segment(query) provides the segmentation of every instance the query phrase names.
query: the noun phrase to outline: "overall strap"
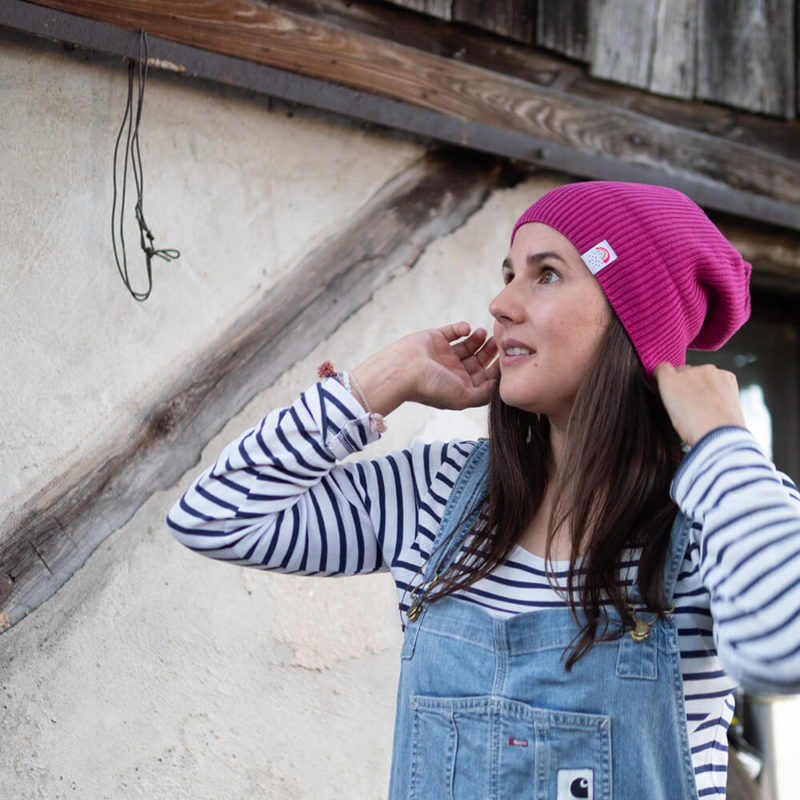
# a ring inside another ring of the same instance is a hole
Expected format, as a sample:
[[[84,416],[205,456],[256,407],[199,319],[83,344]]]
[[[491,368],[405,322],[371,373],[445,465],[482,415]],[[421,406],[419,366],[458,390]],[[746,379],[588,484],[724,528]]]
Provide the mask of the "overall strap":
[[[433,545],[431,553],[423,573],[424,582],[428,582],[445,570],[452,564],[466,535],[471,528],[480,509],[480,501],[486,494],[488,487],[489,442],[484,439],[476,444],[462,467],[447,501]]]
[[[664,597],[668,608],[672,604],[675,587],[681,566],[685,558],[691,525],[691,521],[679,510],[672,526],[664,566]],[[632,602],[637,603],[642,602],[637,579],[630,587],[630,598]]]
[[[664,589],[667,603],[672,603],[675,587],[681,566],[685,558],[688,545],[691,526],[691,520],[679,511],[677,515],[670,534],[670,542],[664,566]]]
[[[664,569],[664,581],[665,607],[663,611],[633,617],[634,624],[628,635],[621,636],[619,647],[616,672],[617,677],[624,679],[644,679],[655,680],[659,678],[657,637],[650,636],[651,625],[671,614],[674,609],[673,598],[676,581],[685,556],[691,522],[679,511],[672,526]],[[639,586],[635,582],[631,588],[631,601],[640,602]],[[675,662],[676,681],[680,683],[680,664]],[[665,628],[667,635],[671,629],[675,636],[675,645],[677,649],[677,628]]]

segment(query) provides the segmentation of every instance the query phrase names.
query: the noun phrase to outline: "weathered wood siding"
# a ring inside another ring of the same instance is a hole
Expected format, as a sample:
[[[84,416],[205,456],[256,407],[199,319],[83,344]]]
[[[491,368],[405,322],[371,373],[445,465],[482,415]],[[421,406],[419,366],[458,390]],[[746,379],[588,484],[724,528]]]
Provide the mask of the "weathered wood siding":
[[[453,0],[453,20],[477,25],[484,29],[528,44],[533,38],[534,32],[534,5],[528,0],[497,0],[491,3],[484,0]]]
[[[790,0],[699,0],[696,97],[740,106],[758,112],[789,117],[796,115],[795,92],[795,3]]]
[[[588,63],[592,75],[668,96],[713,101],[759,113],[786,118],[799,117],[800,103],[798,30],[800,14],[798,0],[637,0],[501,0],[394,0],[394,4],[430,14],[445,20],[467,23],[523,43],[544,47]]]
[[[673,0],[669,4],[661,3],[656,16],[656,25],[654,33],[654,48],[648,85],[648,90],[661,94],[691,99],[695,94],[695,89],[697,18],[697,0]]]
[[[122,28],[135,33],[144,27],[153,38],[151,54],[191,73],[227,82],[452,143],[591,178],[655,182],[688,192],[703,206],[800,230],[800,162],[797,157],[797,122],[740,114],[741,122],[723,108],[702,103],[671,100],[589,76],[584,69],[562,57],[499,39],[464,27],[383,5],[352,4],[360,22],[351,25],[350,7],[337,0],[285,0],[286,9],[254,0],[235,0],[198,4],[182,0],[126,0],[125,5],[105,0],[38,0],[37,4],[5,0],[25,30],[35,15],[40,35],[53,36],[56,27],[67,33],[64,41],[127,55],[130,51],[117,47]],[[419,48],[420,38],[412,34],[423,28],[422,42],[443,41],[433,52]],[[772,134],[787,141],[777,149],[769,143]],[[77,16],[95,21],[86,32]],[[252,63],[266,67],[255,81]],[[660,108],[637,110],[661,100]],[[394,20],[389,27],[381,15]]]
[[[588,61],[589,27],[589,11],[586,0],[538,0],[536,19],[536,43],[544,47],[581,61]]]

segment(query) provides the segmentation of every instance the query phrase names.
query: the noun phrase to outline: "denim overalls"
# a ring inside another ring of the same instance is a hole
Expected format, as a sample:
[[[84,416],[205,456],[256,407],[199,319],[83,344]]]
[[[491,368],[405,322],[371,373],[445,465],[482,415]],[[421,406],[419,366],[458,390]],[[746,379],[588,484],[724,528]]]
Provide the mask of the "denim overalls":
[[[650,615],[637,642],[628,630],[620,639],[598,643],[567,673],[564,652],[580,628],[567,608],[540,610],[499,619],[468,601],[450,596],[431,603],[423,603],[418,617],[407,625],[403,644],[389,800],[612,800],[696,800],[697,794],[688,740],[675,615]],[[471,453],[448,500],[434,547],[422,577],[428,582],[452,562],[477,513],[476,503],[487,487],[488,445],[482,440]],[[673,528],[665,570],[666,603],[671,604],[675,581],[687,547],[689,524],[680,514]],[[464,518],[464,522],[447,547],[439,547],[448,531]]]

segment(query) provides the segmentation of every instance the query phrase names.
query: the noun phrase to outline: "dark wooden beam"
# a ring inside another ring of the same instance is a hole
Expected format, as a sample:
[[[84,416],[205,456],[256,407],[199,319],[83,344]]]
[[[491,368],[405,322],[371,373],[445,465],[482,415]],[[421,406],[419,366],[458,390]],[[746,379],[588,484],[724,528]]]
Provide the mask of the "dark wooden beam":
[[[555,46],[536,39],[542,48],[528,47],[475,30],[361,0],[281,0],[280,7],[301,15],[312,15],[318,20],[334,26],[388,40],[524,81],[528,83],[595,100],[700,133],[722,138],[793,160],[800,159],[800,122],[786,122],[725,106],[659,96],[650,92],[590,77],[584,66],[542,49],[546,47],[585,61],[589,56],[568,52],[564,43],[568,40],[588,47],[588,0],[538,0],[537,24],[569,25],[554,37]],[[671,0],[667,7],[672,24],[675,4],[695,6],[699,0]],[[688,47],[696,38],[696,33],[690,29],[683,34]],[[679,22],[687,23],[687,14],[681,9]],[[653,67],[661,63],[657,52]],[[678,35],[673,31],[666,35],[673,38]]]
[[[651,93],[662,90],[654,84],[646,91],[590,77],[585,67],[540,48],[528,47],[479,31],[414,14],[408,14],[383,5],[361,0],[280,0],[281,8],[302,15],[312,15],[321,22],[411,47],[541,86],[630,111],[694,132],[721,138],[792,160],[800,160],[800,122],[786,122],[725,106],[661,96]],[[536,22],[552,26],[569,24],[568,29],[553,33],[553,45],[537,40],[541,45],[583,60],[589,57],[567,52],[564,42],[578,43],[588,37],[588,0],[539,0]],[[669,21],[674,24],[672,11],[675,6],[696,6],[698,0],[675,0],[669,4]],[[690,29],[684,32],[684,47],[695,41],[696,33]],[[687,22],[687,14],[681,9],[678,24]],[[653,69],[664,62],[656,52]],[[672,30],[667,36],[672,39],[679,34]]]
[[[709,216],[725,236],[753,266],[751,284],[753,288],[777,292],[786,297],[792,297],[796,307],[800,310],[800,234],[784,230],[760,223],[747,222],[729,215],[711,212]]]
[[[734,142],[723,136],[703,133],[563,89],[558,84],[543,86],[337,25],[318,18],[246,0],[191,2],[187,0],[80,0],[45,0],[37,5],[21,3],[30,9],[53,7],[123,29],[146,28],[152,35],[192,49],[179,52],[194,60],[200,75],[207,71],[196,50],[230,59],[224,68],[216,68],[211,54],[211,70],[236,76],[252,71],[254,63],[274,69],[262,90],[272,93],[273,83],[279,96],[305,103],[313,82],[319,106],[402,129],[587,177],[661,183],[689,192],[702,205],[800,230],[800,162],[754,145]],[[0,25],[10,9],[20,7],[18,0],[8,0],[0,9]],[[160,53],[161,44],[154,40],[153,55],[171,60]],[[48,24],[51,31],[63,22],[52,16]],[[103,39],[94,44],[103,51]]]
[[[313,15],[318,21],[354,32],[382,39],[429,53],[475,66],[542,86],[565,86],[582,73],[582,69],[568,60],[539,49],[529,47],[466,25],[452,23],[404,11],[367,0],[281,0],[280,6],[286,11],[305,16]]]
[[[379,286],[397,270],[411,268],[428,243],[454,230],[479,208],[494,189],[514,183],[521,174],[495,160],[460,150],[426,156],[391,180],[356,212],[347,226],[314,251],[228,330],[172,385],[150,403],[138,419],[120,422],[116,436],[53,480],[26,503],[24,510],[5,519],[0,527],[0,629],[19,620],[45,600],[77,570],[102,541],[124,524],[153,493],[172,486],[199,458],[203,448],[231,417],[366,303]]]

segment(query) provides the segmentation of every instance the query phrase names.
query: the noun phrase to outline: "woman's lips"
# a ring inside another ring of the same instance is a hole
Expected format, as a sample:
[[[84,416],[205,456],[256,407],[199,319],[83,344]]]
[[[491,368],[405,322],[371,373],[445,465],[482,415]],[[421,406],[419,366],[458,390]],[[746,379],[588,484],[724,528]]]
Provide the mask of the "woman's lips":
[[[503,366],[512,366],[520,363],[526,360],[531,357],[534,353],[528,353],[523,355],[504,355],[501,362]]]
[[[501,362],[503,366],[510,366],[524,361],[533,355],[536,352],[522,344],[511,340],[502,342],[503,357]]]

